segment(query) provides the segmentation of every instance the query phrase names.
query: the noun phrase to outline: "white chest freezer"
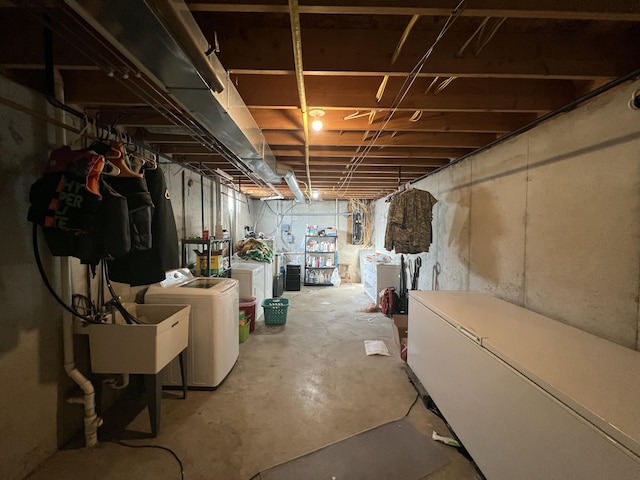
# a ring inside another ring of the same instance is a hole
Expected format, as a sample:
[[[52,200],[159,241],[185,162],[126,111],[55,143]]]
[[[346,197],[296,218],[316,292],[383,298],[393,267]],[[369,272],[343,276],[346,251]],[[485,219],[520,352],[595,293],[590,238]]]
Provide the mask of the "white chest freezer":
[[[238,324],[239,304],[239,289],[237,280],[227,278],[205,277],[194,277],[187,268],[167,272],[165,280],[149,287],[145,295],[145,304],[191,304],[191,316],[189,324],[189,345],[187,349],[187,381],[190,388],[214,389],[225,379],[236,363],[239,353],[239,328]],[[163,384],[179,386],[181,382],[179,363],[176,358],[163,371]]]
[[[234,260],[231,265],[231,276],[239,282],[239,293],[241,298],[248,298],[252,297],[256,298],[256,312],[255,314],[256,320],[260,319],[264,313],[261,304],[265,298],[271,298],[271,293],[266,293],[267,287],[265,280],[265,270],[267,266],[270,267],[270,265],[265,263]],[[273,287],[271,282],[269,288]]]
[[[613,479],[640,480],[640,353],[539,314],[484,293],[461,291],[410,291],[409,296],[408,347],[408,364],[488,480],[560,480],[573,479],[590,480]]]

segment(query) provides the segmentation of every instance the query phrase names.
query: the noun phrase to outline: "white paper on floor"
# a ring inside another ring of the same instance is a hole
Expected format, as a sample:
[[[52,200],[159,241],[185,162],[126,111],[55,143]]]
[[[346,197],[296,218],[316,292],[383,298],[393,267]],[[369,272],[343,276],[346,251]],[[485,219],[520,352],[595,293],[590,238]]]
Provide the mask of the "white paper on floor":
[[[381,340],[364,340],[366,355],[370,356],[371,355],[381,355],[388,356],[390,355],[385,343]]]

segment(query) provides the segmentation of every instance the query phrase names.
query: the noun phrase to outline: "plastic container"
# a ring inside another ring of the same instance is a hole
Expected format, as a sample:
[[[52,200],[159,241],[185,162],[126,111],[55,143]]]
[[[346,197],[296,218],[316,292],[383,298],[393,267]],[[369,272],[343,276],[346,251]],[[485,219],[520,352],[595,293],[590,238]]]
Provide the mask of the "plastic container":
[[[256,306],[257,300],[253,297],[248,298],[239,298],[239,308],[240,312],[244,312],[246,318],[250,324],[250,332],[253,332],[255,329],[255,320]]]
[[[264,309],[265,324],[270,325],[280,325],[286,323],[287,313],[289,305],[289,299],[285,298],[279,298],[275,299],[264,299],[261,304]]]
[[[245,318],[244,323],[240,323],[239,330],[239,343],[241,343],[245,342],[248,338],[250,334],[249,327],[250,329],[250,324]]]
[[[240,312],[239,317],[239,342],[242,343],[248,339],[250,332],[249,330],[250,326],[250,322],[245,316],[244,312]]]

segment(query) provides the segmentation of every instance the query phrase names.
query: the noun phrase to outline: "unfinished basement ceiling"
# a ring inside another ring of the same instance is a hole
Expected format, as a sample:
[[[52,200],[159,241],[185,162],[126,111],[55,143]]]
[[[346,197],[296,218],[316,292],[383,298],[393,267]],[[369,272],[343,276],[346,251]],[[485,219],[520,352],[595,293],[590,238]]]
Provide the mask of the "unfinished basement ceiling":
[[[530,0],[515,2],[500,0],[457,1],[375,0],[283,1],[189,1],[185,2],[226,72],[222,86],[232,84],[247,106],[276,162],[272,167],[280,175],[293,170],[306,197],[315,189],[323,199],[379,199],[407,183],[498,139],[608,83],[640,68],[640,2],[625,0]],[[242,164],[215,148],[216,132],[208,130],[190,109],[153,83],[113,46],[114,38],[97,32],[72,8],[74,4],[90,3],[109,10],[124,2],[33,0],[25,2],[0,1],[0,72],[25,85],[46,93],[44,15],[48,16],[53,32],[53,62],[64,84],[66,103],[107,125],[112,125],[175,159],[211,176],[216,168],[232,175],[235,186],[252,197],[269,197],[274,193]],[[323,129],[316,132],[310,127],[315,109],[323,111]],[[292,197],[286,182],[273,184],[287,199]],[[171,2],[132,0],[130,4],[158,5]],[[293,38],[298,41],[298,63]],[[153,45],[153,34],[144,38]]]

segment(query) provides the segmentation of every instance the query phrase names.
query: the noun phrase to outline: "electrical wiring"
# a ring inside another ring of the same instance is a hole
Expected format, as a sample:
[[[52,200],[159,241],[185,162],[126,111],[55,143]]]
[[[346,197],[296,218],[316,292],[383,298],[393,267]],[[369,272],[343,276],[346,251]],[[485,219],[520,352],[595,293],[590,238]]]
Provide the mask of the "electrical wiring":
[[[423,68],[434,49],[463,11],[466,0],[461,0],[451,13],[434,41],[411,71],[405,80],[399,91],[392,102],[390,108],[383,121],[374,134],[364,149],[358,156],[353,158],[351,164],[347,166],[348,172],[345,177],[341,182],[338,191],[346,190],[350,186],[352,177],[359,165],[363,162],[367,155],[372,149],[375,143],[379,138],[404,99]]]
[[[365,220],[363,241],[360,245],[366,246],[370,245],[370,241],[371,233],[370,226],[372,223],[370,216],[370,209],[368,203],[359,199],[349,199],[349,210],[352,212],[361,212],[366,220]]]
[[[417,402],[420,396],[421,395],[417,394],[413,402],[409,408],[404,416],[405,417],[407,417],[410,413],[413,408]]]
[[[163,450],[168,452],[175,458],[179,465],[180,469],[180,476],[181,480],[184,480],[184,467],[182,462],[178,456],[174,451],[167,447],[156,445],[134,445],[123,442],[119,440],[111,440],[111,443],[130,448],[153,448]]]
[[[254,233],[257,229],[257,224],[261,221],[264,216],[267,207],[276,218],[276,228],[269,232],[266,232],[265,235],[267,238],[274,237],[280,230],[285,216],[295,207],[296,203],[295,201],[291,200],[289,205],[283,213],[279,213],[273,209],[269,203],[265,201],[261,207],[258,220],[254,223],[253,227]],[[285,246],[286,251],[286,243],[282,235],[279,238]]]

